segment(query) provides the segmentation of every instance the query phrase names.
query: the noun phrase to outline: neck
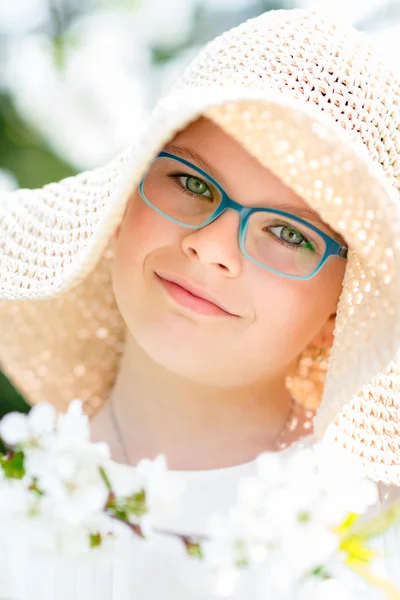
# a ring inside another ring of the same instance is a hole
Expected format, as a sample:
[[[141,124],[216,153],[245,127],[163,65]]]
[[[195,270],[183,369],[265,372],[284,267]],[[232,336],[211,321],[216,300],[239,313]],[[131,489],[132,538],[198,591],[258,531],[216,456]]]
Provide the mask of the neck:
[[[220,468],[249,461],[262,451],[272,449],[275,440],[286,423],[291,407],[291,400],[282,376],[270,381],[263,380],[238,388],[217,388],[186,380],[168,371],[151,360],[136,343],[128,331],[125,348],[116,382],[109,400],[101,412],[92,420],[92,438],[101,439],[109,443],[114,460],[136,464],[142,457],[154,458],[160,453],[165,453],[169,469],[201,469]],[[118,427],[113,423],[112,414]]]

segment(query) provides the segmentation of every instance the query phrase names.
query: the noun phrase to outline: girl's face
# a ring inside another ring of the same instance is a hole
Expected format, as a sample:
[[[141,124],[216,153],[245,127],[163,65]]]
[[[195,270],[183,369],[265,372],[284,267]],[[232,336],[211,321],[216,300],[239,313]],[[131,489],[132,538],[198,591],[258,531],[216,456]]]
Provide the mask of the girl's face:
[[[314,277],[308,280],[292,280],[270,272],[255,264],[242,254],[238,244],[239,214],[229,209],[207,226],[198,230],[190,230],[172,222],[147,205],[136,190],[131,197],[123,220],[115,232],[114,245],[113,286],[117,304],[131,334],[149,356],[168,370],[191,380],[211,385],[238,386],[285,376],[291,364],[309,343],[329,346],[332,336],[332,329],[346,264],[343,259],[331,257]],[[296,215],[305,209],[311,214],[305,219],[342,243],[341,238],[319,219],[304,201],[211,121],[201,118],[179,133],[164,149],[190,161],[214,176],[230,197],[245,206],[283,209]],[[207,169],[192,153],[199,155],[213,170]],[[197,296],[207,297],[210,302]]]

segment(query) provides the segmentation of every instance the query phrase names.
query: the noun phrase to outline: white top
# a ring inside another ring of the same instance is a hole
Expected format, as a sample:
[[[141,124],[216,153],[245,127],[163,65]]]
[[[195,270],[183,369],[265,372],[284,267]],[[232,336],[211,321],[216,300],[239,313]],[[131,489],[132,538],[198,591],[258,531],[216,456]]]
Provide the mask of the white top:
[[[113,554],[87,558],[74,563],[64,559],[51,561],[32,555],[25,555],[18,542],[12,547],[0,548],[0,600],[188,600],[192,599],[203,600],[214,598],[207,590],[199,588],[201,577],[195,575],[202,566],[200,561],[187,557],[182,542],[178,539],[161,536],[149,543],[129,533],[127,539],[118,543]],[[184,533],[201,533],[209,516],[232,504],[235,494],[238,477],[254,474],[255,461],[227,468],[199,471],[171,471],[172,475],[187,485],[182,500],[182,510],[176,524],[168,522],[168,528]],[[400,587],[400,524],[374,542],[383,557],[388,576]],[[243,578],[243,584],[231,598],[235,600],[261,599],[251,582]],[[379,485],[381,505],[400,500],[400,488]],[[128,474],[135,468],[114,462],[115,474]],[[379,593],[362,594],[363,600],[384,598]],[[309,435],[303,439],[305,445],[313,441],[313,436]],[[270,600],[264,594],[261,600]]]

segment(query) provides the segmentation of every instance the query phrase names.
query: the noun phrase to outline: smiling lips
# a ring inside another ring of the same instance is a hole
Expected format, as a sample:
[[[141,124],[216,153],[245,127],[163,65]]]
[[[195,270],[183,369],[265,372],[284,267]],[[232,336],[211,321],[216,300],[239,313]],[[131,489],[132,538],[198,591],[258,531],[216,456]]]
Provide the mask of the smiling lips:
[[[197,287],[178,275],[155,272],[156,276],[167,293],[178,303],[200,314],[214,316],[225,316],[236,317],[239,316],[231,312],[226,308],[215,298],[212,295]]]

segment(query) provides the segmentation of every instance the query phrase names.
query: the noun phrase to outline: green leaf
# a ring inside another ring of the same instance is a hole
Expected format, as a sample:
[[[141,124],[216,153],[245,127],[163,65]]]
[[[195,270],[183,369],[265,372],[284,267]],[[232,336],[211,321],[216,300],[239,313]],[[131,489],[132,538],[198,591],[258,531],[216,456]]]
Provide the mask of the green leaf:
[[[204,557],[203,551],[199,542],[195,541],[190,538],[186,537],[188,536],[183,536],[182,539],[184,543],[187,553],[191,556],[199,559],[203,559]]]
[[[90,533],[90,548],[93,548],[98,547],[101,545],[102,541],[102,537],[100,533],[98,532],[96,533]]]
[[[121,506],[129,515],[133,515],[137,517],[140,517],[147,513],[148,509],[146,505],[146,494],[144,488],[141,491],[137,493],[127,497],[121,499]]]
[[[357,523],[349,529],[348,534],[350,536],[356,536],[357,538],[367,540],[378,536],[390,528],[400,517],[400,504],[393,504],[382,511],[379,515],[360,525]]]
[[[112,491],[112,487],[109,479],[103,467],[99,467],[99,471],[102,478],[107,488],[111,493]]]
[[[244,568],[249,566],[249,562],[248,561],[245,557],[241,557],[241,558],[236,560],[235,563],[236,567],[240,568]]]
[[[299,512],[297,516],[299,522],[302,523],[306,523],[310,521],[311,517],[310,513],[306,511],[301,511],[303,512]]]
[[[6,478],[13,479],[21,479],[25,476],[24,459],[24,454],[22,450],[19,450],[4,456],[0,456],[0,465],[4,472]]]
[[[29,490],[36,493],[38,496],[42,496],[44,495],[44,491],[39,488],[37,484],[37,478],[34,478],[30,486],[29,485]]]
[[[146,505],[146,496],[144,488],[143,490],[130,496],[118,498],[119,497],[114,497],[114,502],[108,503],[107,508],[115,512],[115,515],[125,520],[129,520],[130,516],[140,517],[147,513],[148,509]]]
[[[105,508],[109,514],[125,521],[129,521],[130,516],[140,517],[147,513],[148,509],[146,503],[146,494],[144,488],[140,491],[130,496],[118,498],[114,492],[110,491]]]
[[[105,507],[106,512],[112,516],[114,516],[125,521],[128,521],[128,517],[125,511],[118,506],[119,501],[114,492],[110,491],[106,502]]]
[[[310,574],[313,576],[323,578],[327,578],[326,567],[325,565],[319,565],[312,570]]]

